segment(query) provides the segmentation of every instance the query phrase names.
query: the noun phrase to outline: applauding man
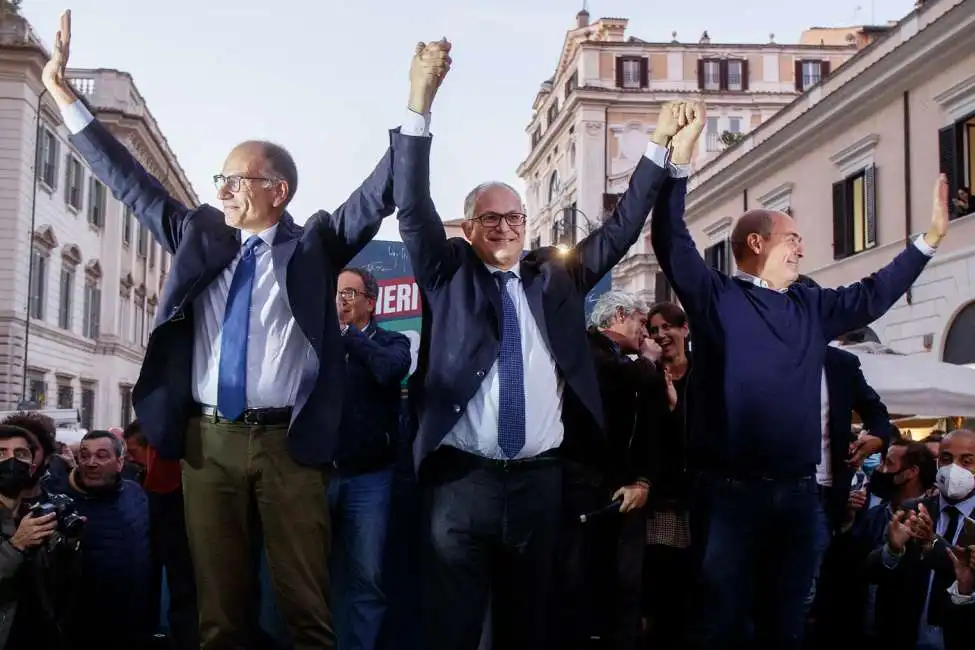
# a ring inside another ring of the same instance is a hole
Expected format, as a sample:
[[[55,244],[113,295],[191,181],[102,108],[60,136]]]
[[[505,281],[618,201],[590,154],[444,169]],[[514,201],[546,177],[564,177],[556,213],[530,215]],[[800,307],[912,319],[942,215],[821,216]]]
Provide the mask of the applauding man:
[[[757,645],[785,650],[800,647],[806,612],[805,602],[818,558],[815,541],[821,515],[815,474],[822,453],[821,386],[826,344],[843,333],[865,326],[881,316],[913,285],[947,231],[947,187],[943,178],[936,184],[931,227],[877,273],[857,283],[835,290],[794,284],[803,252],[802,238],[792,217],[780,211],[754,210],[741,215],[732,232],[731,244],[738,270],[734,278],[710,268],[699,253],[683,219],[689,161],[705,124],[705,107],[685,104],[680,120],[688,124],[674,138],[671,177],[661,193],[651,224],[652,245],[662,268],[688,314],[694,336],[695,370],[690,382],[704,408],[691,415],[691,452],[701,476],[692,517],[707,528],[696,527],[693,541],[704,555],[690,626],[692,647],[713,650],[732,646],[743,618],[753,610],[744,595],[754,593]]]
[[[65,14],[42,79],[61,110],[73,144],[96,174],[174,258],[134,397],[135,408],[151,445],[165,458],[182,458],[187,528],[198,588],[201,649],[210,650],[248,647],[252,634],[251,606],[255,588],[252,505],[259,513],[276,599],[296,650],[317,650],[334,644],[327,601],[329,529],[326,468],[334,455],[343,400],[345,345],[340,337],[335,296],[336,278],[343,267],[376,233],[383,218],[393,212],[392,159],[406,167],[425,165],[430,144],[422,114],[429,111],[435,90],[429,80],[446,68],[446,54],[415,59],[412,98],[420,98],[401,129],[390,132],[390,147],[368,178],[334,213],[319,211],[300,227],[285,210],[297,190],[298,174],[293,159],[285,148],[266,141],[246,141],[232,150],[214,181],[221,206],[186,206],[177,201],[79,101],[65,77],[70,41],[70,14]]]

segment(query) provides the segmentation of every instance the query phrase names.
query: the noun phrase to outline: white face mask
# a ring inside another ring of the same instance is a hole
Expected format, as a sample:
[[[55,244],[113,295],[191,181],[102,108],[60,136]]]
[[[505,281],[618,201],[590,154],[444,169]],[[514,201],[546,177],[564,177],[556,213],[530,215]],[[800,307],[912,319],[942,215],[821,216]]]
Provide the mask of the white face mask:
[[[940,468],[937,474],[936,484],[942,495],[948,499],[956,501],[964,499],[975,492],[975,474],[956,464],[950,464]]]

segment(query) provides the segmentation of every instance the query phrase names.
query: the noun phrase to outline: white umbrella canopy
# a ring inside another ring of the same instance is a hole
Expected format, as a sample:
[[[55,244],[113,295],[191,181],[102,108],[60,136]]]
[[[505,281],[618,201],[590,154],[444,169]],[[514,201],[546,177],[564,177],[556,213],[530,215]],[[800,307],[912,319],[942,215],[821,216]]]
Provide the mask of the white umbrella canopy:
[[[944,416],[975,417],[975,369],[964,366],[946,363],[921,355],[907,355],[898,353],[883,345],[870,342],[841,346],[845,350],[856,354],[860,360],[863,373],[868,383],[880,396],[890,413],[933,417]]]

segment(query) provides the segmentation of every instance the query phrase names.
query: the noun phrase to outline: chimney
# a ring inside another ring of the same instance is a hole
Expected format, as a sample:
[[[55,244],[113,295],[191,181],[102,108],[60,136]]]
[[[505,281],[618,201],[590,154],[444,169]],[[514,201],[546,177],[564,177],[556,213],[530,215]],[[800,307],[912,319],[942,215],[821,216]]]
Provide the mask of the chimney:
[[[577,23],[577,29],[586,28],[590,23],[590,15],[588,11],[584,8],[576,15]]]

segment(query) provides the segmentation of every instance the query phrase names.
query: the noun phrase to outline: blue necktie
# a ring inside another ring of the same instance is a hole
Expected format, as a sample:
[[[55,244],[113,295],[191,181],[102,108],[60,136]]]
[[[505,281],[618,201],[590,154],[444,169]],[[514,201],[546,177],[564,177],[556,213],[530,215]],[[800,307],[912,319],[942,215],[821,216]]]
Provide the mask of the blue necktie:
[[[499,445],[506,457],[513,458],[521,451],[525,443],[525,415],[526,403],[524,383],[524,368],[519,324],[514,300],[508,290],[508,282],[518,277],[512,272],[503,272],[499,271],[494,274],[498,281],[501,296],[502,312],[502,321],[501,342],[498,360],[499,372],[499,412],[498,429]]]
[[[224,316],[218,375],[218,410],[226,419],[235,420],[241,416],[246,409],[247,363],[247,347],[252,289],[254,281],[256,266],[255,250],[264,243],[259,236],[251,236],[246,242],[232,279]]]

